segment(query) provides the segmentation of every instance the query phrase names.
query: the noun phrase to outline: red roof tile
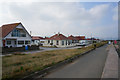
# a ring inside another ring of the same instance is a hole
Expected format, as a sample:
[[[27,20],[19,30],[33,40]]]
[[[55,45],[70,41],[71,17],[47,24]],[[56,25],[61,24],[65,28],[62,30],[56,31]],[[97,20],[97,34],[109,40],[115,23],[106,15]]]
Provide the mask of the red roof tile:
[[[47,39],[52,40],[68,40],[68,38],[62,34],[56,34],[54,35]]]
[[[45,37],[44,39],[49,39],[49,37]]]
[[[87,40],[91,40],[91,38],[87,38]]]
[[[98,40],[100,39],[92,38],[87,38],[87,40]]]
[[[14,28],[20,24],[22,23],[12,23],[14,24],[9,24],[3,25],[0,29],[2,29],[2,33],[0,30],[0,34],[2,34],[2,37],[6,37]]]
[[[85,40],[85,36],[77,36],[75,37],[79,40]]]
[[[36,36],[32,36],[33,41],[34,40],[36,40],[45,39],[42,37]]]
[[[77,40],[79,39],[75,37],[71,35],[71,36],[68,37],[69,40]]]

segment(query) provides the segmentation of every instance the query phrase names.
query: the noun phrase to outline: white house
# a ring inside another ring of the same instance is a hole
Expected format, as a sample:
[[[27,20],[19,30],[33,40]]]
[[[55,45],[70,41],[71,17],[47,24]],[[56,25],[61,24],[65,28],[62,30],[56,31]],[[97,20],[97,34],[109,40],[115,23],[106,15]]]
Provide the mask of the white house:
[[[2,30],[1,34],[2,32],[2,39],[1,44],[2,42],[2,47],[7,47],[5,46],[10,47],[21,47],[27,45],[31,45],[31,39],[32,41],[31,35],[30,35],[22,24],[23,23],[12,23],[14,24],[9,24],[3,25],[0,29]]]
[[[75,36],[75,38],[77,38],[79,43],[76,45],[87,45],[88,43],[88,42],[85,37],[86,36]]]
[[[43,45],[45,41],[46,40],[42,37],[36,36],[32,36],[32,43],[30,44],[35,45]]]
[[[68,36],[68,38],[72,46],[76,46],[79,42],[79,39],[71,35],[72,36]]]
[[[56,34],[50,37],[51,38],[46,38],[45,43],[44,42],[43,46],[50,46],[63,47],[70,47],[75,45],[72,45],[72,41],[67,38],[67,37],[62,34],[58,33],[59,34]]]

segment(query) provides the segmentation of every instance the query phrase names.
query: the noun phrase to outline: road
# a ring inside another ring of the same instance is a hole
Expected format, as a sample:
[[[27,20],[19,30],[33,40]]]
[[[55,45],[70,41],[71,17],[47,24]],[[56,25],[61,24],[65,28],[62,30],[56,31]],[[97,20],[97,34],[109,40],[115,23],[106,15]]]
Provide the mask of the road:
[[[96,49],[97,50],[91,51],[91,52],[87,54],[82,56],[78,59],[73,62],[62,67],[58,68],[47,75],[46,74],[45,78],[101,78],[102,73],[105,63],[107,55],[107,53],[106,49],[107,45],[104,46]]]

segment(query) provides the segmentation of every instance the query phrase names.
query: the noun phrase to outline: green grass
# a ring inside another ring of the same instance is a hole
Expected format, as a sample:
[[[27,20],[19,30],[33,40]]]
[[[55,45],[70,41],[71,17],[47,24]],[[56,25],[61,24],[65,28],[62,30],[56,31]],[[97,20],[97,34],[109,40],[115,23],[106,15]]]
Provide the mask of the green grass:
[[[81,48],[83,49],[72,49],[60,50],[56,50],[41,52],[32,54],[20,55],[14,55],[6,56],[2,57],[2,79],[18,78],[20,78],[30,74],[36,71],[42,70],[49,66],[51,66],[55,64],[65,60],[72,57],[80,54],[86,51],[88,51],[93,48],[93,45],[90,45],[92,46]],[[97,43],[97,47],[98,46],[105,44],[105,42],[101,42],[103,43]]]

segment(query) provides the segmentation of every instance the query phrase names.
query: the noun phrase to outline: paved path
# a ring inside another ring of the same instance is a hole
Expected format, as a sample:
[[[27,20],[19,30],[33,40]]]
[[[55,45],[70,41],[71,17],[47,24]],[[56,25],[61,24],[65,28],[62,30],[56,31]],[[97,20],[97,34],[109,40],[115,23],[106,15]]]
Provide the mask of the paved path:
[[[99,48],[98,48],[95,50],[87,54],[82,56],[78,59],[71,63],[57,69],[45,76],[45,78],[101,78],[102,73],[105,63],[107,55],[107,53],[106,49],[107,45],[104,46]]]
[[[108,55],[106,61],[103,73],[102,78],[118,78],[118,54],[113,44],[109,45],[108,51]]]

